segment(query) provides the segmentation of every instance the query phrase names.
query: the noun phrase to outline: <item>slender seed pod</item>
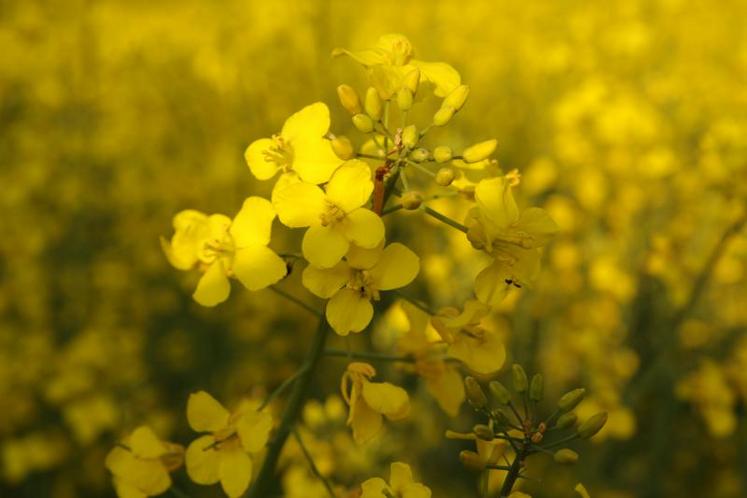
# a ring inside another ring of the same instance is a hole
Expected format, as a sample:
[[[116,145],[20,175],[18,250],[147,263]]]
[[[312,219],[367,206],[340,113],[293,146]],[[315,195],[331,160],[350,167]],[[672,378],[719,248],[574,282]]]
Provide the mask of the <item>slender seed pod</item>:
[[[560,416],[557,420],[555,427],[558,429],[565,429],[569,428],[573,426],[577,423],[578,418],[575,412],[569,412]]]

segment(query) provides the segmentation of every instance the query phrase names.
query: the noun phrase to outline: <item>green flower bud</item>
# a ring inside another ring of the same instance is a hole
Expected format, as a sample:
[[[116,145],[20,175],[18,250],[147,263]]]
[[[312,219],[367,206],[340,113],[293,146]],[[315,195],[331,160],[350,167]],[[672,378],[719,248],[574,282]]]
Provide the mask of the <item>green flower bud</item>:
[[[444,100],[442,106],[447,106],[452,107],[456,111],[460,110],[463,106],[469,94],[469,87],[466,85],[461,85],[453,90]]]
[[[409,72],[404,76],[403,83],[405,88],[409,89],[412,94],[416,94],[419,86],[420,78],[420,71],[418,68],[414,68],[413,70]]]
[[[407,111],[411,109],[413,102],[413,94],[411,90],[407,88],[401,88],[397,94],[397,103],[399,108],[404,111]]]
[[[362,112],[360,101],[356,91],[350,86],[346,84],[342,84],[337,87],[337,91],[338,97],[343,107],[352,115],[358,114]]]
[[[343,136],[337,136],[331,140],[331,145],[334,152],[340,159],[344,160],[348,160],[354,157],[354,151],[353,146],[351,142],[347,137]]]
[[[476,424],[473,429],[474,434],[480,439],[486,441],[492,441],[494,438],[494,433],[492,429],[488,426],[484,424]]]
[[[565,448],[559,450],[554,453],[553,458],[556,463],[569,465],[574,464],[578,461],[579,455],[575,451]]]
[[[418,133],[415,125],[409,125],[403,129],[402,134],[402,143],[408,148],[414,148],[417,143],[419,139]]]
[[[353,116],[352,120],[354,125],[357,129],[363,133],[370,133],[374,128],[374,123],[372,119],[368,115],[360,113]]]
[[[511,394],[505,386],[497,380],[492,380],[488,385],[490,391],[495,400],[501,405],[507,405],[511,400]]]
[[[497,142],[496,138],[491,140],[485,141],[475,144],[464,150],[462,156],[465,162],[469,163],[473,163],[481,161],[493,154],[497,146]]]
[[[442,163],[446,162],[452,159],[453,153],[451,148],[447,146],[437,146],[433,152],[434,158],[437,162]]]
[[[607,412],[601,412],[594,415],[581,424],[578,430],[578,436],[582,439],[588,439],[592,437],[596,434],[603,428],[607,421],[608,416]]]
[[[402,203],[404,209],[409,210],[416,210],[421,206],[423,201],[423,197],[421,193],[417,191],[408,191],[403,194],[401,199]]]
[[[423,148],[419,148],[412,151],[409,156],[413,161],[418,162],[422,162],[428,160],[430,154],[428,150]]]
[[[438,185],[443,186],[449,186],[454,181],[455,177],[455,173],[453,169],[448,167],[443,167],[445,168],[440,168],[436,174],[435,180]]]
[[[524,369],[518,364],[514,364],[512,367],[512,374],[513,384],[514,390],[518,393],[523,393],[527,391],[528,387],[528,378],[526,373]]]
[[[555,427],[559,429],[566,429],[571,427],[575,425],[578,418],[575,412],[569,412],[560,416],[557,420]]]
[[[364,105],[366,113],[375,121],[377,121],[381,118],[382,112],[382,102],[380,98],[376,89],[370,86],[367,91]]]
[[[478,382],[473,377],[469,376],[464,380],[467,399],[475,409],[481,409],[488,405],[486,396]]]
[[[567,393],[562,396],[558,402],[558,409],[561,413],[565,413],[570,411],[574,409],[583,399],[585,395],[586,390],[582,388],[578,388]]]
[[[433,125],[438,126],[443,126],[447,124],[451,119],[455,113],[455,109],[450,106],[442,106],[435,114],[433,118]]]
[[[459,453],[459,458],[462,463],[468,470],[477,471],[481,471],[485,469],[486,464],[480,456],[476,452],[468,450],[464,450]]]
[[[542,374],[535,374],[532,378],[529,391],[529,396],[532,401],[537,402],[541,401],[543,397],[544,387],[543,378]]]

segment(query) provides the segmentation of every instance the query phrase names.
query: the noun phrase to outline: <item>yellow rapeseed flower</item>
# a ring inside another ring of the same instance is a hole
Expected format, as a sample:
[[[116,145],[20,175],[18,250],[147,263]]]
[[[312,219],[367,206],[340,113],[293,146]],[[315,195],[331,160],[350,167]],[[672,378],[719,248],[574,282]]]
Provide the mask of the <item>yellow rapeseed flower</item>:
[[[329,299],[325,312],[328,321],[338,335],[346,335],[352,332],[361,332],[370,322],[373,315],[373,306],[371,302],[379,300],[381,291],[391,290],[408,285],[418,274],[420,265],[418,256],[403,244],[393,243],[384,248],[362,249],[356,246],[351,246],[345,261],[341,261],[331,268],[319,268],[312,265],[307,266],[302,275],[303,286],[319,297]]]
[[[187,407],[187,416],[190,427],[195,431],[210,433],[200,437],[192,442],[187,449],[185,459],[187,473],[195,483],[209,485],[220,482],[225,493],[232,498],[240,496],[245,492],[251,481],[253,465],[252,457],[263,449],[268,439],[273,424],[272,417],[265,412],[257,411],[256,405],[245,400],[234,413],[229,413],[221,404],[205,391],[200,391],[190,395]]]
[[[366,480],[361,485],[362,493],[360,498],[431,498],[431,490],[426,486],[420,483],[415,482],[409,465],[401,462],[393,462],[390,467],[390,478],[388,484],[384,479],[377,477]]]
[[[249,290],[259,290],[275,283],[287,274],[285,261],[266,245],[270,242],[271,228],[275,213],[270,202],[260,197],[253,196],[246,199],[241,209],[233,220],[222,214],[206,215],[196,210],[185,210],[176,215],[173,222],[175,233],[171,241],[161,240],[164,251],[172,265],[181,270],[187,270],[198,267],[204,272],[192,297],[203,306],[214,306],[226,300],[230,292],[229,276],[234,276]]]
[[[383,429],[383,415],[392,420],[399,420],[404,418],[409,414],[410,408],[409,396],[406,391],[402,388],[386,382],[373,382],[369,380],[377,374],[374,367],[365,363],[354,362],[349,364],[341,380],[341,391],[343,397],[350,408],[347,424],[352,428],[354,440],[359,444],[367,442],[376,436]]]
[[[292,228],[309,227],[303,238],[302,249],[305,258],[316,267],[327,268],[335,266],[347,252],[351,243],[369,249],[378,246],[384,238],[384,224],[380,217],[372,211],[362,207],[368,200],[373,190],[370,167],[364,162],[357,160],[350,160],[336,170],[323,190],[318,186],[302,182],[289,183],[277,191],[273,198],[273,203],[282,223]]]

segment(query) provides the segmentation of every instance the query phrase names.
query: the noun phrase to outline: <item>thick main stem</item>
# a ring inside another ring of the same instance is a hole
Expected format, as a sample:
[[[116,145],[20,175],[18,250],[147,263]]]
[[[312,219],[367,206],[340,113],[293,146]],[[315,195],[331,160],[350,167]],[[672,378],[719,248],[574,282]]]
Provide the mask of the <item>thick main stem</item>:
[[[509,469],[499,494],[499,498],[507,498],[510,494],[516,482],[520,476],[520,472],[522,468],[522,463],[527,455],[530,442],[525,440],[519,449]]]
[[[309,387],[313,378],[320,359],[323,355],[327,336],[329,331],[329,326],[326,319],[321,316],[312,344],[305,362],[303,374],[297,378],[290,395],[279,426],[268,448],[264,462],[255,481],[248,494],[248,498],[266,498],[269,494],[274,478],[275,469],[282,449],[304,405],[308,392]]]

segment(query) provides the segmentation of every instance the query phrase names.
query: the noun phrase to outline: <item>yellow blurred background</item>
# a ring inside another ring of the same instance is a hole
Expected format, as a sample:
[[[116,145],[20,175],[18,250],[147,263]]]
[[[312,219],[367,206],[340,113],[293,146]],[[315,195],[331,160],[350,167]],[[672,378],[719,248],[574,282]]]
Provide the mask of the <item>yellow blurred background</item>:
[[[0,478],[0,497],[114,497],[102,459],[119,435],[146,421],[177,442],[192,437],[183,417],[188,392],[204,388],[226,399],[264,392],[295,372],[314,325],[270,292],[237,292],[219,309],[202,309],[190,300],[195,278],[170,269],[157,240],[170,234],[172,214],[186,208],[234,214],[248,194],[269,195],[270,185],[253,180],[241,155],[251,141],[277,131],[290,113],[321,99],[333,110],[332,132],[352,134],[350,120],[337,101],[334,88],[344,81],[364,90],[363,75],[355,64],[329,56],[334,47],[366,48],[384,33],[399,32],[409,37],[421,58],[451,63],[471,88],[470,100],[451,126],[430,138],[458,147],[496,137],[501,168],[520,171],[519,204],[546,208],[562,229],[545,254],[537,286],[512,294],[494,319],[504,333],[512,359],[545,374],[551,394],[584,384],[591,392],[580,413],[609,410],[611,420],[575,469],[537,468],[542,485],[529,485],[535,497],[564,497],[580,479],[595,497],[747,497],[747,239],[744,228],[747,182],[747,6],[744,1],[375,1],[8,1],[0,4]],[[330,476],[351,488],[404,454],[437,497],[473,495],[473,477],[458,465],[459,444],[442,440],[443,429],[471,423],[466,408],[457,423],[441,415],[427,396],[419,396],[410,421],[377,447],[360,449],[344,444],[317,448]],[[404,214],[388,227],[422,256],[423,270],[412,292],[439,307],[467,298],[478,266],[462,236]],[[314,497],[312,478],[290,462],[282,487],[287,496]],[[314,386],[316,400],[335,393],[343,363],[331,360]],[[190,486],[185,477],[177,477],[192,497],[221,496],[217,489]],[[408,381],[408,373],[392,368],[389,374]]]

